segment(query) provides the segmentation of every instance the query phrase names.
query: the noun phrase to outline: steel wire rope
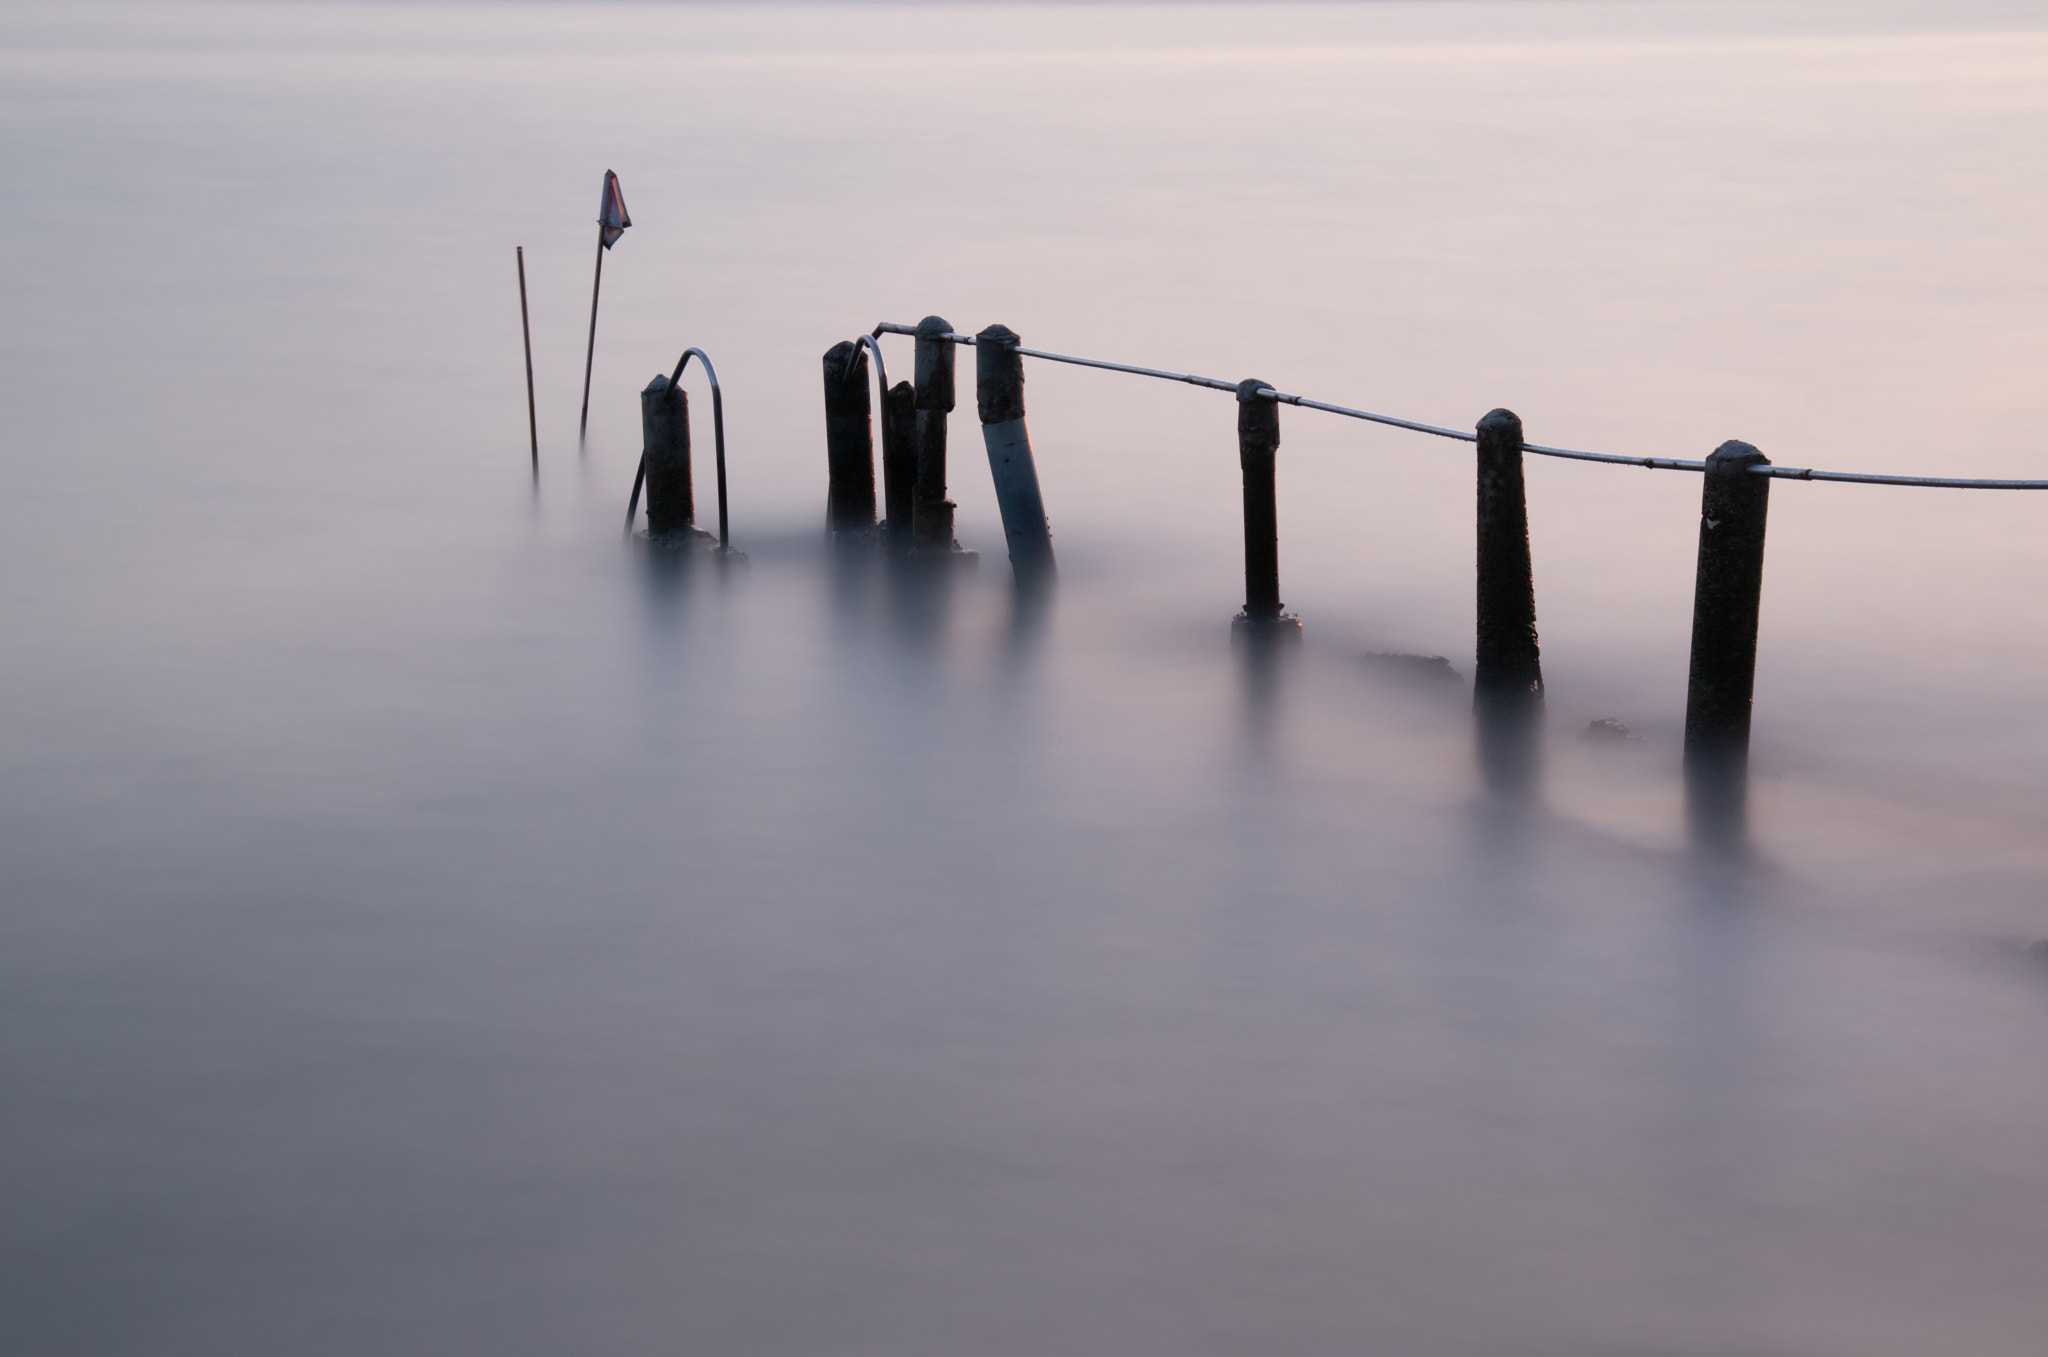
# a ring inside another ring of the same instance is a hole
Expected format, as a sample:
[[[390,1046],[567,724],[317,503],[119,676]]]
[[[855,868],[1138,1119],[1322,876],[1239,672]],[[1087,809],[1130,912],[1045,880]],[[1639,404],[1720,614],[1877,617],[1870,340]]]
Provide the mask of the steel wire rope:
[[[1905,476],[1822,471],[1815,469],[1768,465],[1749,468],[1752,473],[1783,479],[1964,489],[2048,490],[2048,480],[2018,480]],[[1281,403],[1464,442],[1476,442],[1477,434],[1314,400],[1262,387],[1259,392]],[[1021,355],[1059,363],[1144,376],[1215,390],[1235,392],[1239,384],[1207,377],[1021,347],[1016,350]],[[1524,452],[1570,460],[1704,473],[1705,461],[1606,454],[1524,443]],[[884,334],[917,335],[916,327],[883,321],[871,333],[877,338]],[[973,336],[949,332],[940,338],[972,347],[976,342]]]

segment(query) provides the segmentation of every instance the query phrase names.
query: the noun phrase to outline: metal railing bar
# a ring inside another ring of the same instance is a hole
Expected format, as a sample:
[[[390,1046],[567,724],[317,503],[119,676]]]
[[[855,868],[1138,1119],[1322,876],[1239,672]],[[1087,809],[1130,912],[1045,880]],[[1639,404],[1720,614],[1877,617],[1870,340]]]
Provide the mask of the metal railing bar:
[[[729,548],[726,473],[722,410],[722,392],[712,361],[701,348],[692,347],[685,350],[671,376],[671,388],[676,386],[691,357],[696,357],[706,373],[713,399],[714,442],[719,530],[718,539],[721,549]]]
[[[670,377],[671,391],[677,386],[690,358],[697,357],[707,376],[713,400],[714,440],[718,515],[719,524],[718,542],[721,549],[729,549],[727,489],[722,410],[722,392],[712,361],[701,348],[691,347],[684,351]],[[625,536],[631,536],[646,475],[645,452],[637,465],[625,520]]]

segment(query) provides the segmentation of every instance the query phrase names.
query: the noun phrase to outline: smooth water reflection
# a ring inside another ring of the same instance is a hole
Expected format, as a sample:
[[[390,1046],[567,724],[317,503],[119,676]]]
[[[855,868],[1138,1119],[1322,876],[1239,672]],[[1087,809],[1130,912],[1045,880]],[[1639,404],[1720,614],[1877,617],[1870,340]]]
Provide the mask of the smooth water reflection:
[[[2035,693],[2043,548],[2028,507],[1787,484],[1774,504],[1754,778],[1741,819],[1690,821],[1678,750],[1697,481],[1601,468],[1532,465],[1528,476],[1548,709],[1494,741],[1470,705],[1470,457],[1284,413],[1280,567],[1300,646],[1233,646],[1241,590],[1232,406],[1201,393],[1032,368],[1030,418],[1061,560],[1056,591],[1013,590],[968,408],[956,414],[952,486],[978,567],[932,571],[819,541],[818,353],[883,316],[1013,320],[1033,344],[1228,373],[1446,421],[1511,403],[1541,439],[1693,457],[1739,433],[1796,462],[2023,475],[2038,253],[2041,31],[2027,7],[1571,5],[1314,7],[255,7],[10,11],[0,94],[9,311],[0,673],[0,1350],[36,1353],[809,1353],[2026,1354],[2048,1330],[2044,900],[2048,728]],[[736,560],[620,541],[641,383],[702,341],[728,390]],[[616,157],[639,222],[609,264],[587,455],[570,441],[588,293],[588,192]],[[544,464],[530,485],[510,252],[528,245]],[[1609,716],[1638,739],[1578,739]]]

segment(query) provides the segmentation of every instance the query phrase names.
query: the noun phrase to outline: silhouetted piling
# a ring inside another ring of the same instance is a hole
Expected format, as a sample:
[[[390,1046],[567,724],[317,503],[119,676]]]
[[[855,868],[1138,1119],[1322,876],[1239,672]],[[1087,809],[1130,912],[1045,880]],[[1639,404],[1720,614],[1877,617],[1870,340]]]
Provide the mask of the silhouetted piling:
[[[1525,795],[1534,784],[1543,697],[1522,459],[1523,429],[1518,415],[1496,408],[1478,423],[1476,449],[1476,641],[1474,705],[1482,769],[1490,789],[1497,796]]]
[[[942,317],[928,316],[918,325],[915,341],[915,384],[917,479],[914,494],[914,541],[919,550],[951,550],[954,546],[954,504],[946,498],[947,415],[955,406],[954,342],[945,337],[951,333],[951,324]]]
[[[1050,579],[1056,571],[1048,524],[1025,419],[1024,376],[1017,335],[1001,324],[989,326],[976,336],[977,366],[977,405],[1014,576],[1020,586]]]
[[[1518,415],[1496,408],[1477,425],[1477,615],[1475,698],[1482,703],[1506,710],[1539,707],[1543,695],[1522,460],[1523,430]]]
[[[912,383],[903,380],[883,395],[882,450],[884,501],[888,544],[893,548],[908,548],[914,541],[915,498],[918,475],[916,395]]]
[[[833,532],[865,531],[873,527],[875,519],[874,453],[867,356],[863,346],[851,340],[833,345],[823,356],[823,372],[829,482],[827,522]]]
[[[1246,379],[1237,386],[1238,433],[1243,492],[1243,533],[1246,591],[1244,610],[1235,620],[1234,631],[1241,636],[1299,636],[1299,621],[1284,616],[1278,579],[1276,468],[1280,439],[1279,406],[1268,384],[1258,379]]]
[[[657,375],[641,393],[646,504],[649,537],[691,529],[695,523],[687,394],[678,386],[672,386],[666,374]]]
[[[1689,802],[1696,828],[1715,833],[1739,834],[1744,808],[1770,477],[1749,470],[1770,463],[1752,444],[1725,441],[1705,462],[1685,729],[1685,756]]]

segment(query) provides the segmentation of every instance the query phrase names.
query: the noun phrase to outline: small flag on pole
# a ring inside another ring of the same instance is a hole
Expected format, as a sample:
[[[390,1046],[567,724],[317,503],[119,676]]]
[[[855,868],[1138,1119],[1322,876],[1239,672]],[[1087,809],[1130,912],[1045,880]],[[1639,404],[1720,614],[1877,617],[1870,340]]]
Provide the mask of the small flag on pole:
[[[618,178],[614,172],[607,170],[604,181],[599,220],[602,245],[608,250],[632,223],[625,206]]]
[[[605,174],[599,216],[599,242],[594,273],[590,331],[586,354],[586,371],[582,410],[579,421],[579,439],[587,432],[589,393],[594,355],[594,344],[603,256],[631,224],[617,176],[608,169]]]

